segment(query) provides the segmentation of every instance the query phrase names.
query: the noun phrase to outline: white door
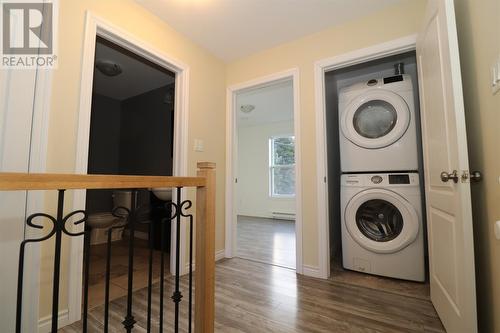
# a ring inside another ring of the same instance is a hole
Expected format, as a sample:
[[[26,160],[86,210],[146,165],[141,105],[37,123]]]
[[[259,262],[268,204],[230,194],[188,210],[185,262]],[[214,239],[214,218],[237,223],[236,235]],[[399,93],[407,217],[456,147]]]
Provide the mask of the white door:
[[[477,332],[476,298],[470,184],[467,177],[461,178],[463,174],[468,174],[468,157],[459,53],[453,0],[433,0],[428,2],[428,8],[424,25],[417,42],[417,54],[418,62],[424,155],[425,185],[429,247],[431,299],[445,327],[448,332]],[[441,176],[442,171],[450,175],[449,180]],[[457,177],[452,177],[455,169]]]
[[[36,70],[10,69],[1,69],[0,77],[0,172],[28,172],[30,151],[33,108]],[[16,305],[16,296],[20,242],[25,238],[25,226],[27,195],[25,191],[17,191],[15,192],[0,192],[0,259],[3,268],[0,272],[0,297],[3,301],[0,306],[0,332],[14,332]],[[29,301],[32,297],[25,297],[23,315],[26,324],[30,310]],[[29,281],[25,279],[25,284]]]

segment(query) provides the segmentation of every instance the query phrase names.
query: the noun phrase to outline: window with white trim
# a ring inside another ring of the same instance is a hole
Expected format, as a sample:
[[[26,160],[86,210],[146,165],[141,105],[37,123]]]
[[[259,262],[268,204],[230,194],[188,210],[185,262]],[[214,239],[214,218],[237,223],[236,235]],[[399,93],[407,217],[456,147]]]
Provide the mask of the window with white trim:
[[[295,140],[294,136],[276,136],[269,139],[270,155],[270,195],[273,197],[291,197],[295,196]]]

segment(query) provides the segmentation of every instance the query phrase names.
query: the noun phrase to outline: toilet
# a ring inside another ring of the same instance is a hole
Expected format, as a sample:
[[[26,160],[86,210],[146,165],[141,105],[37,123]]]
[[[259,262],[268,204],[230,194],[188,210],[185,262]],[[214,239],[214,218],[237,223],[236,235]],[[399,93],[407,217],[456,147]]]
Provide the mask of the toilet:
[[[126,221],[126,217],[125,210],[118,210],[115,214],[119,216],[115,216],[110,212],[101,212],[90,214],[86,222],[91,228],[91,245],[99,244],[107,243],[107,233],[110,227],[121,225],[125,225]],[[132,191],[126,190],[115,190],[112,195],[113,205],[113,210],[119,207],[123,207],[130,210]],[[116,241],[122,238],[124,228],[113,229],[111,241]]]

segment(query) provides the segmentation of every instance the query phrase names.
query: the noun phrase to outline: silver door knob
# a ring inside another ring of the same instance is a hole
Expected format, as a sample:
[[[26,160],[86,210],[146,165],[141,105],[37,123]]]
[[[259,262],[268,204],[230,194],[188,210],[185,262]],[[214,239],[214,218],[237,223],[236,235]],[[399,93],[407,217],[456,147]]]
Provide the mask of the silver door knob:
[[[449,180],[453,180],[454,183],[458,183],[459,178],[457,170],[454,170],[450,173],[443,171],[440,175],[440,179],[441,177],[442,182],[448,182]]]
[[[483,177],[481,172],[479,171],[474,171],[470,173],[470,181],[476,183],[482,181],[482,179]]]

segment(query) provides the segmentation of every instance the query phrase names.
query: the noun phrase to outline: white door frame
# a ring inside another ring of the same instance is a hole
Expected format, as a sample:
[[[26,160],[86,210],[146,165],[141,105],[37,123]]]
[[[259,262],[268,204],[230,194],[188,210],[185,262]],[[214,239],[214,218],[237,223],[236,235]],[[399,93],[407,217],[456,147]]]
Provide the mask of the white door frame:
[[[416,48],[417,35],[412,35],[350,52],[337,56],[317,61],[314,66],[316,122],[317,170],[317,194],[319,263],[320,278],[328,278],[330,274],[330,254],[328,198],[328,174],[326,140],[326,121],[325,90],[325,73],[334,70],[410,51],[415,50]]]
[[[225,228],[225,257],[230,258],[236,255],[236,207],[234,198],[235,190],[235,184],[237,160],[237,143],[236,104],[236,94],[244,90],[263,87],[283,81],[292,80],[293,90],[295,153],[296,190],[295,199],[296,219],[295,224],[296,246],[296,273],[303,274],[302,255],[302,205],[301,166],[302,162],[301,155],[301,137],[300,133],[301,123],[300,119],[299,88],[299,72],[298,68],[293,68],[288,70],[262,77],[238,84],[233,85],[227,88],[226,127],[226,192],[225,196],[226,202],[225,219],[226,223]]]
[[[173,172],[173,176],[187,176],[187,152],[189,96],[188,92],[189,86],[189,67],[183,63],[157,49],[117,26],[87,11],[86,16],[81,79],[81,83],[75,173],[80,174],[87,174],[89,143],[90,123],[96,37],[100,36],[171,71],[176,74],[175,88]],[[69,272],[69,298],[68,302],[69,324],[81,319],[83,251],[83,237],[73,237],[71,241]],[[85,209],[86,190],[74,191],[73,204],[73,210]],[[181,227],[180,261],[185,263],[186,253],[186,229]],[[171,223],[171,253],[175,253],[175,244],[176,224]],[[171,273],[174,274],[175,262],[175,255],[170,255],[170,263]],[[181,265],[181,274],[185,274],[185,265]],[[80,226],[77,231],[82,231],[83,226]],[[176,200],[174,191],[172,200]],[[183,190],[183,199],[186,194]]]

